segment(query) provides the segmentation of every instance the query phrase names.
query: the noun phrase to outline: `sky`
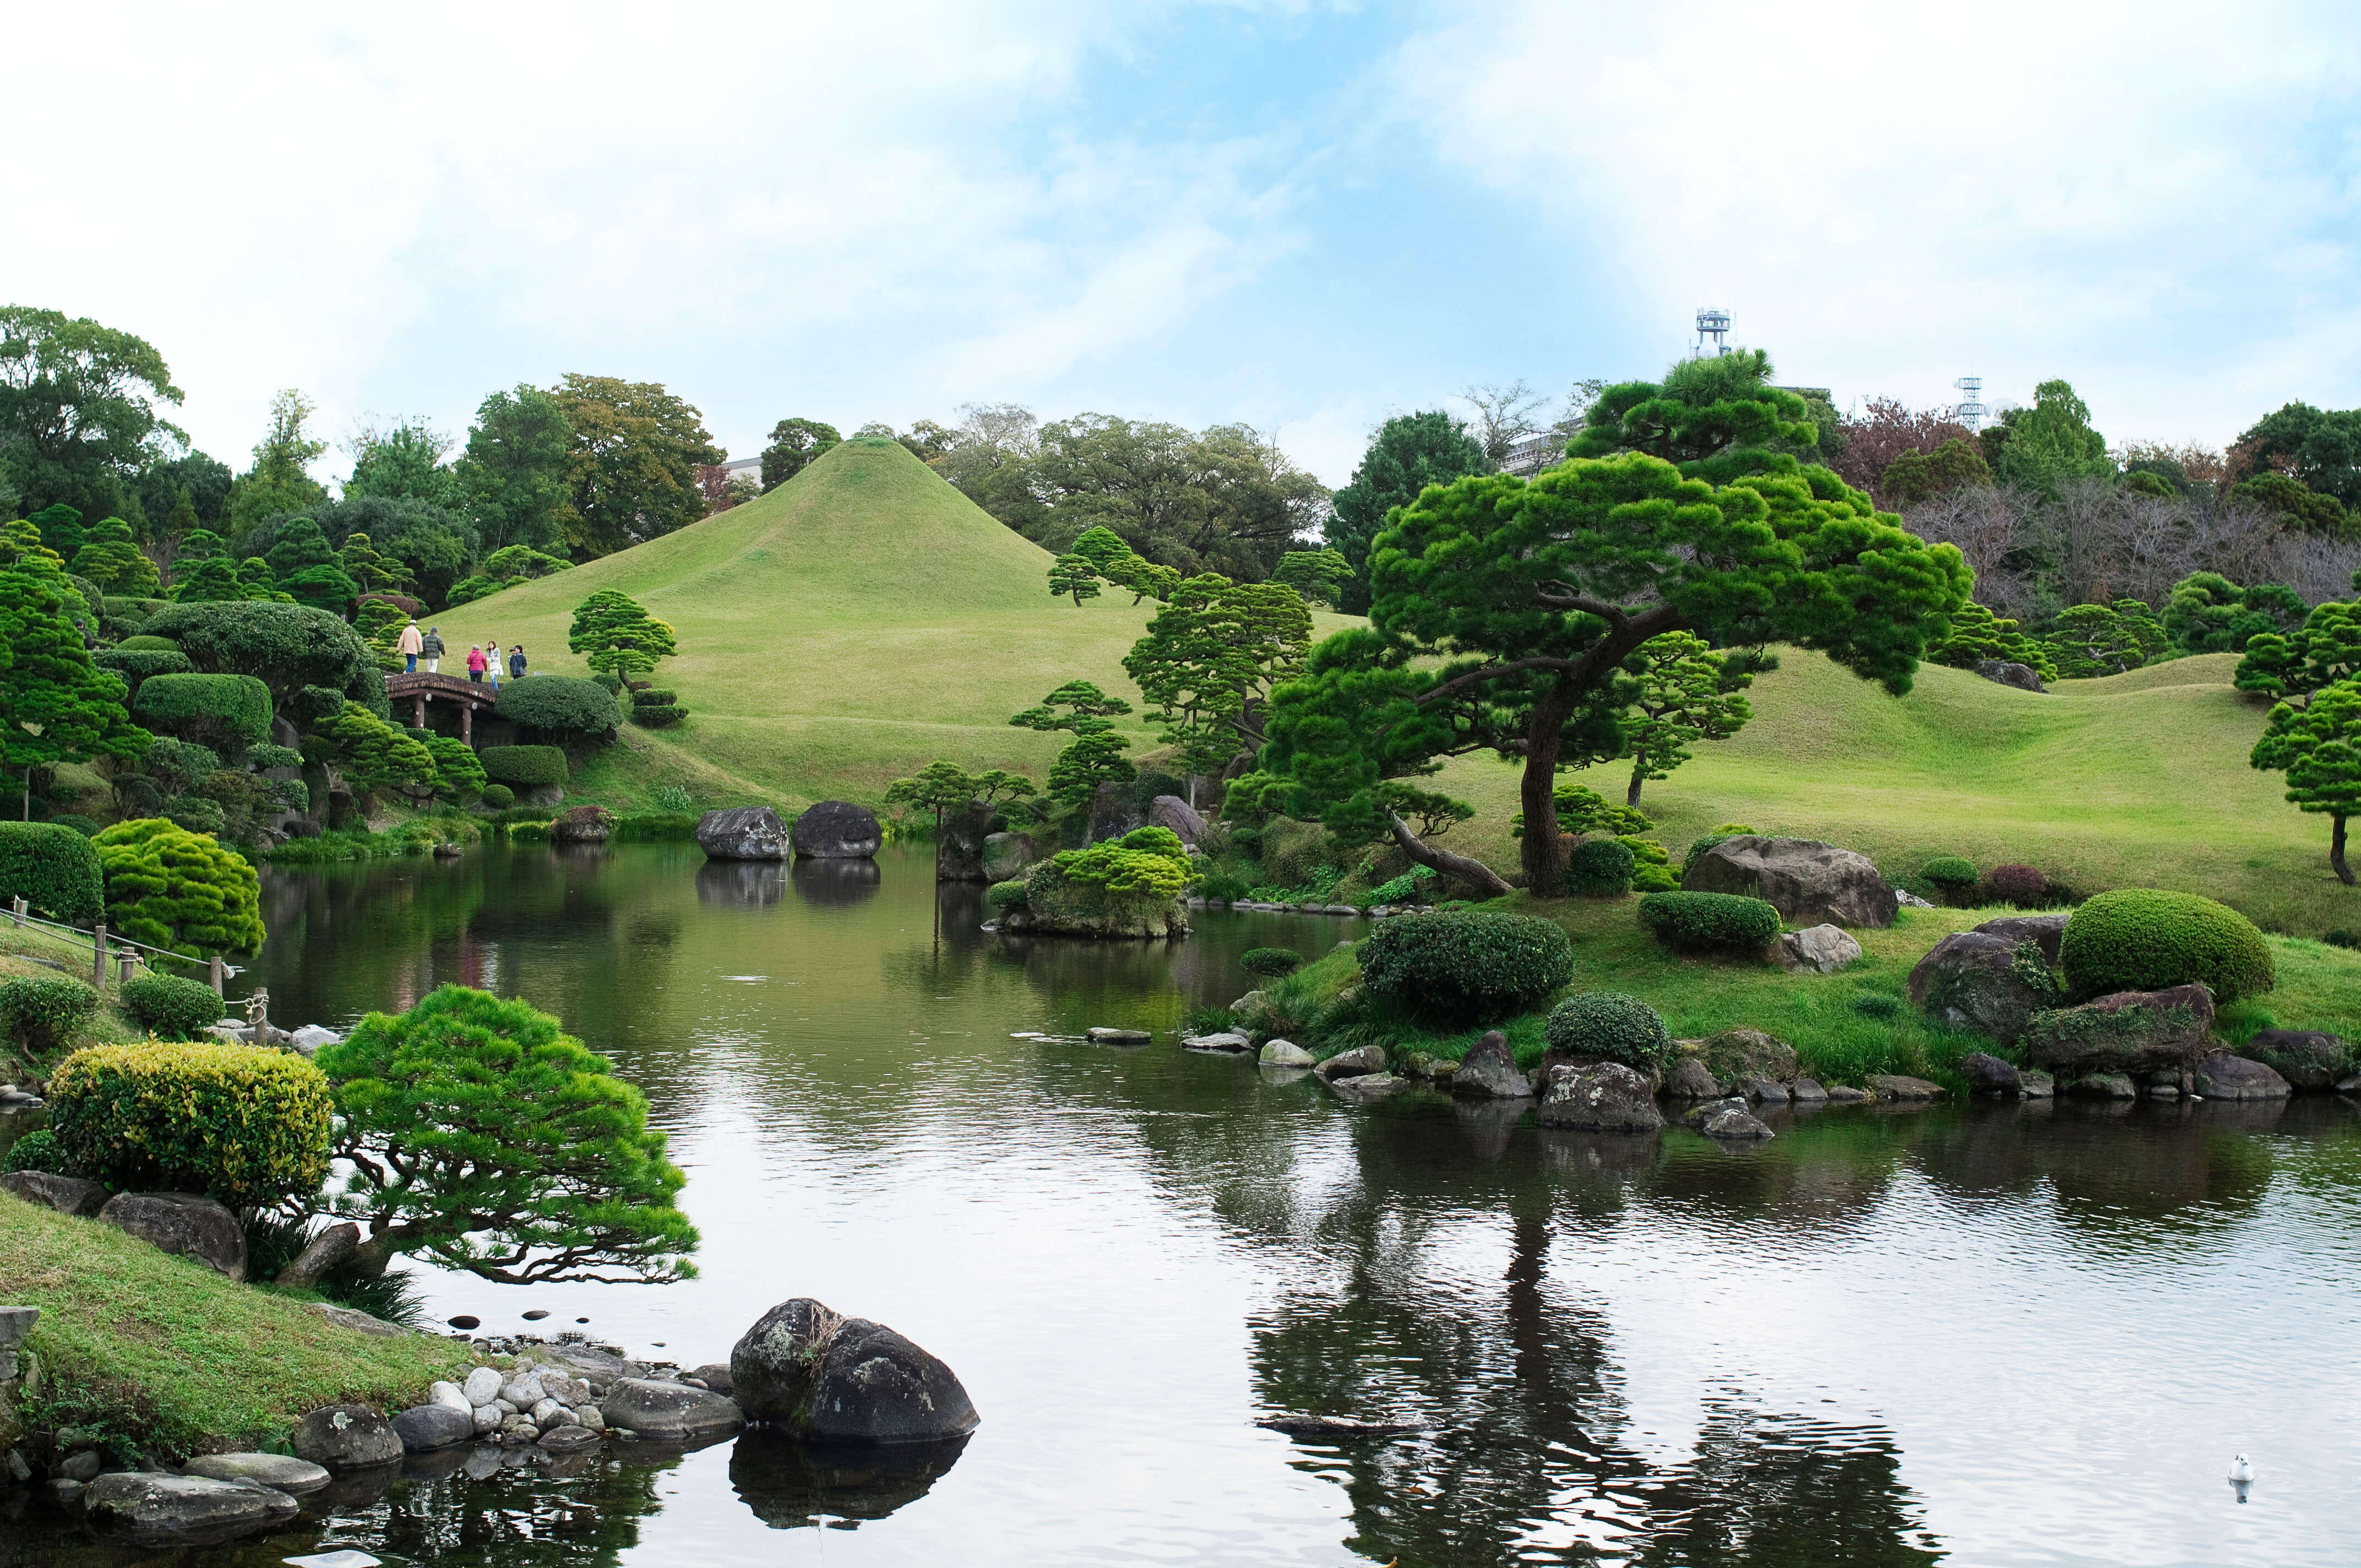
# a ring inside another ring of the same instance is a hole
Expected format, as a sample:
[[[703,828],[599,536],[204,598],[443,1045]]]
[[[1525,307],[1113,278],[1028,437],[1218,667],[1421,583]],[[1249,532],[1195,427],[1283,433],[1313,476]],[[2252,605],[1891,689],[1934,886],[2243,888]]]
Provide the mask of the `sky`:
[[[419,416],[458,436],[489,391],[577,371],[663,383],[695,405],[731,456],[755,456],[778,419],[953,422],[962,403],[1257,426],[1331,485],[1345,484],[1378,421],[1520,378],[1558,401],[1576,379],[1653,378],[1688,348],[1698,306],[1730,310],[1735,343],[1771,350],[1782,381],[1923,406],[1955,401],[1954,378],[1981,375],[1986,402],[2028,401],[2038,380],[2070,379],[2110,439],[2223,444],[2283,401],[2361,405],[2360,28],[2330,4],[1810,5],[964,3],[623,5],[97,5],[30,8],[10,20],[12,49],[49,87],[17,104],[0,175],[0,300],[91,317],[155,344],[187,397],[175,417],[200,447],[243,468],[276,389],[297,387],[319,403],[333,478],[361,423]]]

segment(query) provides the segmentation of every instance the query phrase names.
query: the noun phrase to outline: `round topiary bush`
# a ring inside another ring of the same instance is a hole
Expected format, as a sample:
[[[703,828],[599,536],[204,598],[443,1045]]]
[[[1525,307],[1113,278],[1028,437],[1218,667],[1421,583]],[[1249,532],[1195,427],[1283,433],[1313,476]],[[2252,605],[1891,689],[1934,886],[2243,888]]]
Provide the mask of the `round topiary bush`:
[[[2022,906],[2038,906],[2048,899],[2049,886],[2047,877],[2035,867],[2018,863],[2009,863],[1993,867],[1984,877],[1984,886],[1993,902]]]
[[[24,1135],[10,1146],[5,1161],[0,1161],[0,1171],[12,1172],[29,1170],[57,1175],[69,1175],[68,1161],[53,1133],[43,1127]]]
[[[686,710],[675,704],[643,705],[636,703],[630,713],[633,723],[644,728],[667,728],[678,723],[686,717]]]
[[[55,823],[30,824],[0,822],[0,904],[22,895],[35,911],[61,921],[86,922],[100,918],[104,905],[104,871],[89,837]]]
[[[1304,962],[1302,955],[1291,948],[1257,948],[1241,954],[1239,964],[1247,973],[1262,978],[1274,978],[1290,973]]]
[[[1027,887],[1024,879],[1018,878],[992,884],[986,891],[984,902],[988,910],[996,915],[1025,906],[1027,903]]]
[[[123,639],[115,646],[115,651],[120,652],[181,652],[181,644],[170,638],[142,633]]]
[[[1406,1009],[1469,1023],[1492,1022],[1515,1013],[1567,982],[1574,971],[1573,949],[1565,932],[1554,922],[1535,916],[1490,912],[1455,911],[1393,917],[1378,924],[1358,949],[1361,971],[1367,989]]]
[[[1979,874],[1972,861],[1959,856],[1941,856],[1929,861],[1920,870],[1920,878],[1950,898],[1958,898],[1972,889],[1979,880]]]
[[[2155,991],[2191,982],[2206,984],[2219,1003],[2272,990],[2277,981],[2272,954],[2257,927],[2239,912],[2201,895],[2147,889],[2127,889],[2095,895],[2076,908],[2067,922],[2059,952],[2071,993],[2081,999],[2125,991]]]
[[[134,940],[194,957],[227,950],[252,950],[263,941],[258,877],[251,863],[209,839],[164,820],[151,818],[115,824],[92,839],[106,873],[106,917],[111,927]]]
[[[19,1050],[30,1056],[42,1056],[64,1047],[96,1012],[101,999],[91,987],[70,976],[17,977],[0,983],[0,1030]]]
[[[1567,874],[1571,889],[1579,895],[1593,897],[1619,897],[1628,890],[1637,861],[1631,848],[1614,839],[1590,838],[1576,845],[1568,860]]]
[[[1671,1053],[1671,1037],[1660,1015],[1645,1003],[1623,993],[1590,991],[1558,1002],[1547,1017],[1545,1031],[1549,1051],[1553,1056],[1619,1062],[1643,1071],[1661,1068]]]
[[[209,985],[180,975],[143,974],[123,983],[118,992],[119,1002],[134,1022],[156,1036],[170,1041],[194,1038],[225,1015],[225,1004]]]
[[[125,643],[114,649],[99,651],[93,654],[93,662],[99,668],[110,670],[123,676],[135,689],[150,677],[193,673],[193,665],[185,654],[175,649],[133,649]]]
[[[229,754],[268,738],[273,712],[269,687],[250,675],[228,674],[156,674],[142,679],[133,707],[135,716],[143,726]]]
[[[50,1077],[50,1124],[65,1154],[79,1173],[119,1190],[198,1191],[236,1208],[260,1206],[317,1190],[328,1172],[331,1092],[321,1069],[298,1055],[225,1043],[148,1043],[95,1047],[73,1053]]]
[[[593,680],[536,674],[501,685],[494,712],[522,729],[551,734],[610,735],[622,723],[622,713],[613,694]]]
[[[1661,943],[1678,951],[1747,956],[1758,955],[1779,935],[1781,921],[1777,909],[1766,901],[1732,894],[1683,891],[1648,894],[1641,900],[1637,916]]]
[[[485,806],[493,810],[505,810],[515,804],[515,793],[511,787],[503,784],[489,784],[482,790],[480,798]]]
[[[521,791],[566,784],[570,775],[565,751],[555,746],[508,746],[488,748],[478,753],[478,760],[489,780]]]

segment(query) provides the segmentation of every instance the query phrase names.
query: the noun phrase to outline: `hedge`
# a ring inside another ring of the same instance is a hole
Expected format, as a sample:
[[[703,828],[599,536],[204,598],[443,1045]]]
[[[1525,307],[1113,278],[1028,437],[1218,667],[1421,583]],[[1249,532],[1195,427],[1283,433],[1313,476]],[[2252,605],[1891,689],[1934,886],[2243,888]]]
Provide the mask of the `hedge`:
[[[1279,948],[1258,948],[1246,951],[1239,959],[1239,966],[1249,974],[1263,978],[1275,978],[1290,973],[1303,963],[1303,956],[1294,949]]]
[[[1024,907],[1027,904],[1027,883],[1020,878],[994,883],[987,888],[984,897],[985,905],[994,915],[1003,914],[1012,909]]]
[[[200,671],[250,674],[263,681],[280,707],[292,708],[305,686],[327,687],[384,717],[390,711],[376,652],[339,615],[302,604],[244,600],[176,603],[160,611],[148,622],[148,633],[176,640]]]
[[[124,982],[118,989],[118,1002],[135,1023],[163,1039],[177,1040],[195,1037],[225,1015],[224,1003],[206,983],[174,974],[142,974]]]
[[[5,1161],[0,1161],[0,1172],[33,1171],[70,1176],[69,1163],[54,1135],[45,1127],[22,1135],[10,1146]]]
[[[268,686],[251,675],[222,674],[158,674],[142,680],[134,705],[134,714],[148,729],[163,730],[223,751],[233,752],[268,738],[273,711]]]
[[[84,922],[99,920],[104,910],[104,871],[89,837],[53,823],[0,823],[0,903],[23,895],[33,909],[60,922]]]
[[[194,958],[229,949],[251,950],[259,947],[265,933],[258,911],[258,877],[252,864],[209,839],[157,818],[117,823],[92,839],[105,870],[108,923],[119,935]]]
[[[566,784],[570,775],[565,751],[555,746],[507,746],[487,748],[478,753],[478,760],[489,780],[519,790]]]
[[[18,1049],[36,1058],[63,1047],[96,1012],[101,1001],[96,992],[78,980],[61,975],[15,978],[0,984],[0,1028]]]
[[[1626,994],[1606,992],[1584,992],[1560,1002],[1549,1014],[1544,1030],[1550,1053],[1556,1056],[1615,1061],[1642,1070],[1662,1067],[1671,1052],[1670,1035],[1660,1015],[1648,1004]]]
[[[198,1191],[234,1207],[255,1207],[316,1191],[328,1173],[331,1094],[326,1076],[302,1056],[233,1044],[151,1042],[86,1048],[69,1057],[49,1078],[50,1124],[69,1160],[81,1174],[119,1190]]]
[[[1578,895],[1595,897],[1620,896],[1631,884],[1637,859],[1631,847],[1612,838],[1590,838],[1576,845],[1568,860],[1567,873],[1572,890]]]
[[[1950,895],[1957,896],[1973,889],[1980,876],[1972,861],[1960,856],[1941,856],[1929,861],[1921,868],[1920,876],[1926,882]]]
[[[609,734],[622,723],[622,714],[614,696],[594,682],[574,677],[536,674],[501,685],[495,706],[495,714],[525,729],[548,732],[575,732],[600,735]]]
[[[1552,921],[1535,916],[1489,912],[1453,912],[1393,917],[1377,926],[1359,949],[1360,969],[1367,988],[1415,1011],[1473,1023],[1489,1022],[1510,1014],[1567,982],[1573,972],[1573,948],[1565,930]]]
[[[686,716],[686,710],[675,705],[658,705],[654,706],[633,706],[631,716],[632,722],[643,728],[666,728],[679,723]]]
[[[1777,909],[1766,901],[1738,895],[1701,892],[1675,891],[1646,894],[1638,905],[1638,916],[1660,942],[1679,951],[1757,955],[1780,933],[1781,920]]]
[[[124,639],[115,645],[115,652],[181,652],[180,644],[171,639],[144,633]]]
[[[2097,894],[2076,908],[2069,918],[2060,943],[2059,958],[2070,989],[2079,1000],[2125,991],[2155,991],[2192,982],[2206,984],[2219,1003],[2274,989],[2276,980],[2273,955],[2255,924],[2235,910],[2197,894],[2132,888]]]
[[[98,667],[121,674],[136,688],[143,682],[154,676],[191,674],[194,666],[185,654],[174,649],[132,649],[119,645],[116,649],[100,651],[93,654],[93,662]]]

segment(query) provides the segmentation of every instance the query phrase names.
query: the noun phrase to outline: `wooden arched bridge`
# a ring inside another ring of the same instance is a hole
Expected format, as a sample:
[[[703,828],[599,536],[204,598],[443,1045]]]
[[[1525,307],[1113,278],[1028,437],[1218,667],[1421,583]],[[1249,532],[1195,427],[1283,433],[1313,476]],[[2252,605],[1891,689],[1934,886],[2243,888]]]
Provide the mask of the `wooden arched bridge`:
[[[429,702],[449,702],[458,705],[460,715],[460,739],[472,746],[473,718],[478,710],[490,711],[497,698],[497,689],[489,684],[440,673],[415,672],[386,675],[386,686],[390,701],[397,707],[405,701],[411,703],[412,728],[426,729],[426,707]]]

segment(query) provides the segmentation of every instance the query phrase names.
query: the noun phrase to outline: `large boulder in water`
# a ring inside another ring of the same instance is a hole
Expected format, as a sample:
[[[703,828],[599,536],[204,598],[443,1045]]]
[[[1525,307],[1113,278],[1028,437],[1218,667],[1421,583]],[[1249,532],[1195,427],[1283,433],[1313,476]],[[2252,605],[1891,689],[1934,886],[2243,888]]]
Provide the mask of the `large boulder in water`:
[[[2291,1092],[2287,1080],[2265,1063],[2217,1050],[2203,1056],[2193,1071],[2196,1092],[2209,1099],[2238,1101],[2284,1099]]]
[[[1146,825],[1164,827],[1172,831],[1186,846],[1195,847],[1205,826],[1204,818],[1185,800],[1178,796],[1166,795],[1154,797],[1146,815]]]
[[[790,832],[791,846],[796,857],[818,859],[868,859],[874,856],[882,842],[882,831],[876,816],[865,808],[844,801],[821,801],[806,809],[796,819]]]
[[[1683,889],[1755,897],[1772,904],[1788,925],[1801,927],[1829,923],[1849,927],[1884,927],[1892,924],[1899,902],[1868,857],[1817,841],[1742,834],[1726,839],[1700,857],[1683,880]]]
[[[2272,1068],[2297,1091],[2327,1092],[2351,1069],[2351,1053],[2339,1036],[2326,1032],[2271,1028],[2257,1032],[2236,1054]]]
[[[730,1356],[730,1371],[737,1399],[751,1422],[770,1425],[806,1438],[873,1443],[933,1442],[972,1431],[980,1419],[962,1386],[946,1365],[889,1328],[862,1319],[842,1317],[815,1299],[799,1297],[773,1308],[737,1343]]]
[[[1924,956],[1911,972],[1907,984],[1908,998],[1936,1021],[1952,1028],[1978,1031],[2004,1045],[2013,1044],[2022,1036],[2033,1014],[2053,1000],[2037,989],[2019,963],[2018,942],[1976,929],[1947,936]]]
[[[1660,1129],[1664,1121],[1654,1103],[1653,1087],[1647,1078],[1621,1063],[1607,1062],[1578,1068],[1570,1066],[1555,1068],[1537,1113],[1541,1126],[1586,1132],[1651,1133]]]
[[[1005,831],[988,835],[983,840],[981,858],[983,877],[991,883],[1010,881],[1023,876],[1038,857],[1035,842],[1029,835],[1020,832]]]
[[[736,1430],[744,1420],[741,1407],[731,1398],[684,1383],[667,1380],[621,1377],[612,1380],[598,1406],[606,1428],[627,1430],[645,1439],[690,1442]]]
[[[2022,1041],[2027,1064],[2052,1073],[2060,1081],[2111,1074],[2191,1070],[2210,1049],[2208,1035],[2215,1013],[2210,992],[2201,984],[2190,984],[2153,992],[2127,992],[2103,996],[2083,1005],[2037,1014],[2028,1024]]]
[[[144,1544],[215,1544],[295,1518],[302,1507],[286,1493],[246,1480],[225,1480],[153,1472],[120,1472],[98,1476],[80,1494],[83,1513],[93,1522],[123,1528],[137,1541]]]
[[[729,861],[785,861],[789,851],[788,829],[771,807],[760,806],[704,812],[697,829],[697,839],[708,859]]]
[[[939,882],[977,882],[988,880],[983,856],[994,810],[988,805],[972,803],[963,808],[945,811],[936,865]]]
[[[1504,1034],[1497,1030],[1487,1032],[1475,1046],[1469,1048],[1453,1074],[1450,1085],[1455,1095],[1513,1099],[1531,1098],[1533,1092],[1530,1079],[1517,1068]]]
[[[400,1462],[405,1451],[403,1441],[391,1423],[371,1407],[349,1404],[323,1407],[307,1413],[294,1429],[290,1445],[298,1458],[333,1471],[360,1469]]]

